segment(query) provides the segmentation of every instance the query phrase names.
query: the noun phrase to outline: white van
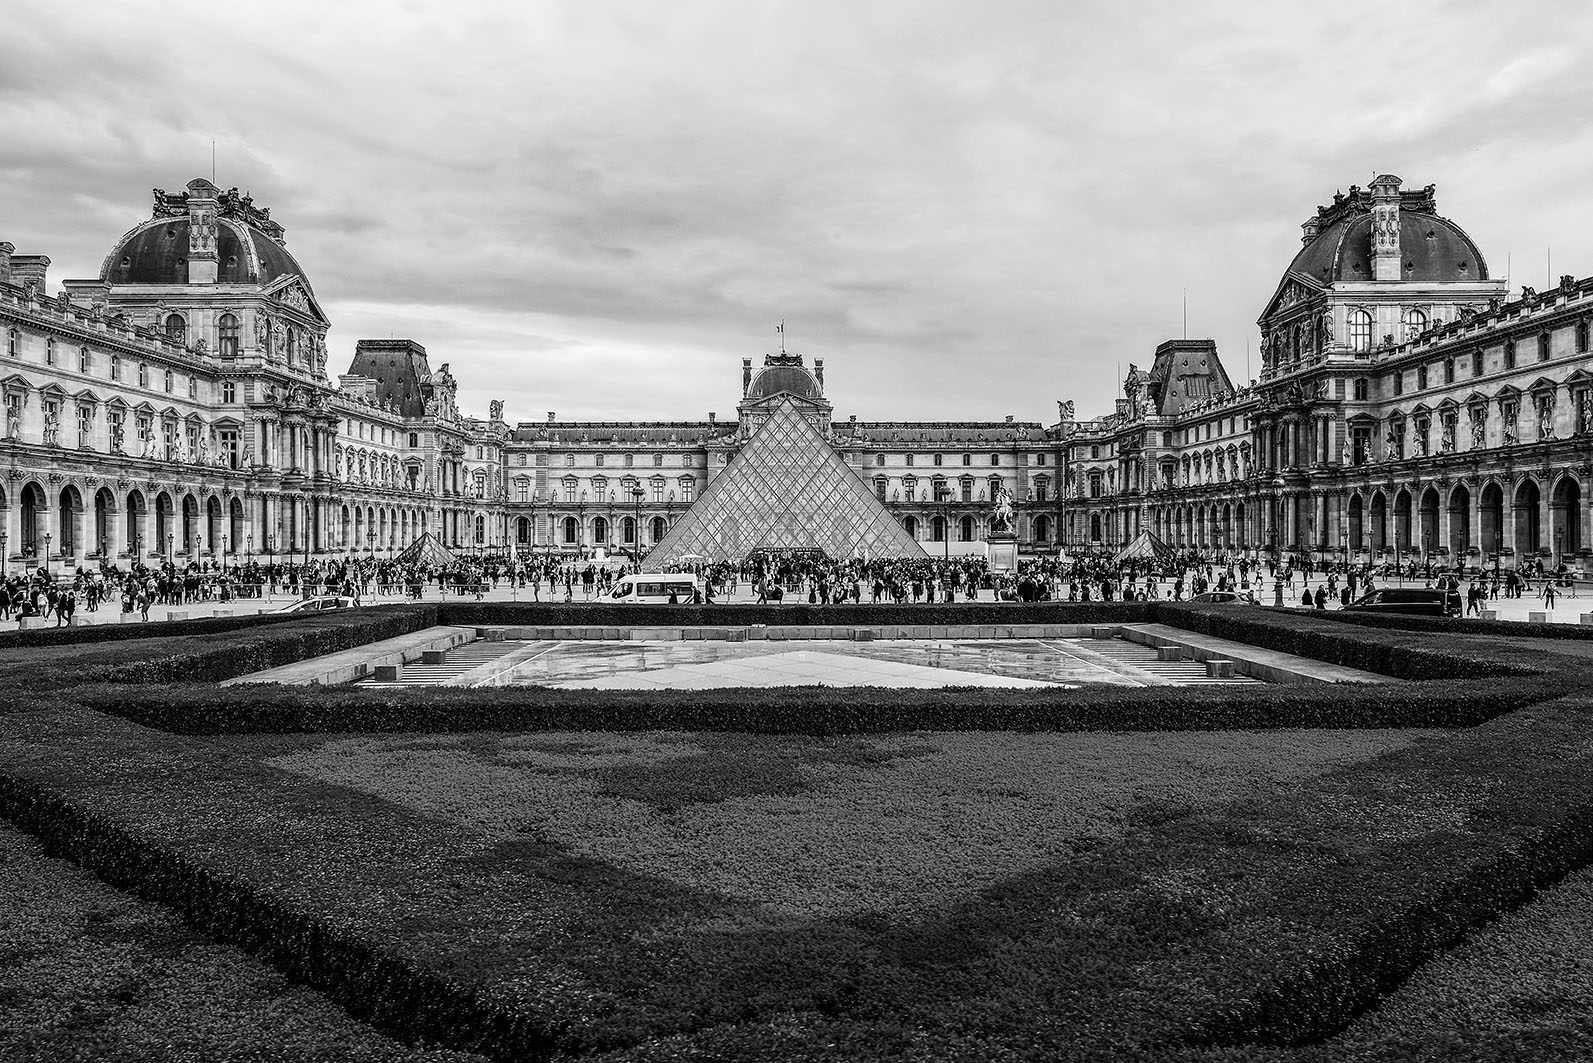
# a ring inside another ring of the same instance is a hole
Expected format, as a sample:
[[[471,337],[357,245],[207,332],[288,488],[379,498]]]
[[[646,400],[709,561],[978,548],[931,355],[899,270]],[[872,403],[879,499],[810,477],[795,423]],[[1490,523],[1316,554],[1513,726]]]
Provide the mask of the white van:
[[[690,573],[642,573],[623,576],[616,583],[609,597],[617,603],[642,604],[668,604],[673,592],[678,604],[690,604],[698,587],[697,577]]]

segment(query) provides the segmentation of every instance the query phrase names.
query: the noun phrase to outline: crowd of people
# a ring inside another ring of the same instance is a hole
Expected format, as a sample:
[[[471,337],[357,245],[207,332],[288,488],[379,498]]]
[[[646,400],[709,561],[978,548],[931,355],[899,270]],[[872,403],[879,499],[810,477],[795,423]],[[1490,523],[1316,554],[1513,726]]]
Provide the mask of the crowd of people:
[[[815,552],[755,553],[736,563],[687,558],[666,567],[700,576],[697,599],[711,603],[731,595],[758,602],[855,603],[949,603],[986,597],[1014,601],[1184,600],[1209,591],[1226,591],[1257,603],[1318,608],[1345,604],[1385,583],[1396,581],[1465,590],[1468,615],[1499,598],[1539,597],[1552,607],[1559,593],[1576,594],[1569,570],[1550,571],[1529,562],[1517,570],[1460,572],[1416,565],[1323,564],[1290,557],[1257,560],[1246,556],[1178,554],[1117,559],[1108,555],[1022,559],[1014,572],[993,572],[984,557],[837,559]],[[362,603],[395,599],[421,600],[428,594],[482,597],[505,586],[531,601],[590,601],[604,597],[635,566],[621,557],[599,560],[570,555],[517,555],[505,552],[437,561],[367,557],[319,558],[303,563],[273,562],[109,565],[53,573],[37,568],[0,577],[0,621],[35,615],[64,625],[81,611],[95,612],[109,603],[147,618],[152,605],[183,606],[285,595],[296,598],[338,594]]]

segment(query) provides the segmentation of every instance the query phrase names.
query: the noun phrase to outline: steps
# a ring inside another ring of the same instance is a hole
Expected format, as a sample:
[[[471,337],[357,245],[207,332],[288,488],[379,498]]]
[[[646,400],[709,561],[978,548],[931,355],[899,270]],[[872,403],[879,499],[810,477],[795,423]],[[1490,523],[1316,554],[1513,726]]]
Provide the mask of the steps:
[[[1093,639],[1082,643],[1086,649],[1121,665],[1125,665],[1179,685],[1234,684],[1252,684],[1260,681],[1239,673],[1223,678],[1209,677],[1204,662],[1192,659],[1170,660],[1159,660],[1156,648],[1125,640],[1120,636],[1108,639]]]
[[[373,679],[358,680],[357,685],[364,687],[434,686],[506,655],[520,648],[519,643],[478,639],[460,645],[448,651],[443,662],[439,664],[427,664],[419,661],[404,665],[398,682],[378,682]]]

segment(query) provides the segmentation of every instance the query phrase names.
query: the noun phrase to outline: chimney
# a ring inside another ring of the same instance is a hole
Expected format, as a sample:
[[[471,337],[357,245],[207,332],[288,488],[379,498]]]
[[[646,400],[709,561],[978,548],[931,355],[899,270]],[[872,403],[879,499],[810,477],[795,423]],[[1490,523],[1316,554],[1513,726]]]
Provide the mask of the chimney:
[[[10,283],[22,288],[32,281],[39,296],[43,297],[46,289],[47,269],[50,264],[49,256],[39,255],[22,255],[10,254]]]
[[[198,177],[187,184],[188,194],[187,206],[189,218],[187,266],[189,284],[215,284],[218,276],[218,252],[219,212],[218,189],[208,181]]]
[[[1313,215],[1302,224],[1302,243],[1308,245],[1314,241],[1320,232],[1320,223],[1318,215]]]
[[[548,411],[547,416],[547,423],[552,425],[555,421],[555,411]]]
[[[821,391],[824,385],[824,364],[823,359],[815,359],[814,360],[815,377]]]
[[[716,412],[711,410],[708,414],[708,421],[710,425],[714,425],[716,422]]]
[[[1376,281],[1397,281],[1402,279],[1402,253],[1400,243],[1400,177],[1381,174],[1371,185],[1373,276]]]
[[[10,242],[0,241],[0,283],[11,283],[12,258],[15,248]]]
[[[743,358],[743,396],[745,397],[750,387],[752,372],[751,366],[752,362],[751,358]]]
[[[1010,424],[1014,422],[1014,415],[1010,414],[1005,415],[1005,423]]]

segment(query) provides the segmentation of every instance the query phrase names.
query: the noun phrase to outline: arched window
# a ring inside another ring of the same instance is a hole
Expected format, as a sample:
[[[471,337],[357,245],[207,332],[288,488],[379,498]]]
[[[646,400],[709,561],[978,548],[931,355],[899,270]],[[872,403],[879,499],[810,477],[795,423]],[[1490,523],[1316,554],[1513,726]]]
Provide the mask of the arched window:
[[[1042,543],[1050,541],[1049,523],[1048,518],[1044,516],[1038,516],[1034,522],[1034,531],[1033,536],[1035,540]]]
[[[1414,339],[1427,328],[1428,318],[1425,312],[1413,308],[1406,311],[1403,318],[1404,330],[1404,339],[1408,341]]]
[[[226,312],[218,319],[219,353],[225,357],[236,357],[239,351],[240,333],[238,320],[235,315]]]
[[[566,517],[563,521],[563,540],[566,545],[575,545],[578,541],[578,527],[576,518],[572,517]]]
[[[1372,336],[1372,315],[1367,310],[1351,310],[1348,315],[1348,340],[1351,351],[1364,352],[1371,350]]]
[[[963,516],[960,522],[960,535],[961,541],[968,542],[974,541],[974,519],[970,516]]]
[[[1545,332],[1540,334],[1538,338],[1538,361],[1545,361],[1550,358],[1551,350],[1551,342],[1549,333]]]
[[[180,343],[185,343],[187,327],[184,318],[179,314],[174,313],[167,316],[164,325],[165,334],[168,339]]]
[[[881,454],[877,454],[875,462],[875,466],[883,466],[886,464],[885,455]]]
[[[910,538],[917,539],[918,535],[918,521],[916,517],[910,516],[906,516],[903,520],[903,527]]]
[[[140,362],[138,369],[138,386],[144,388],[148,388],[148,368],[147,363]]]

